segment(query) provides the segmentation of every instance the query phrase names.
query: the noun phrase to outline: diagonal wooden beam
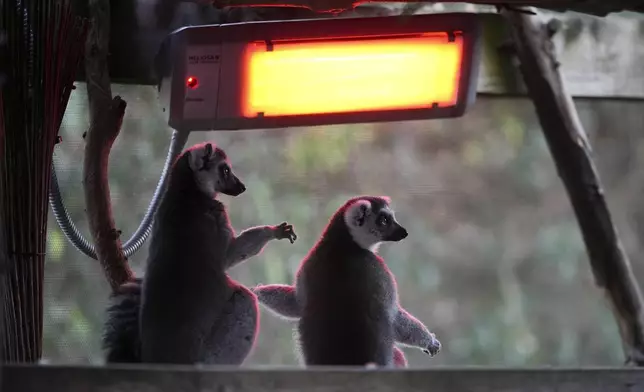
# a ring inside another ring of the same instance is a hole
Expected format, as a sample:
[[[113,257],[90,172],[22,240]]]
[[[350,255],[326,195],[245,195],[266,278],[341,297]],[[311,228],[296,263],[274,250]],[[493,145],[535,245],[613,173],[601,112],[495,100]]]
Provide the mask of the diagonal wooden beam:
[[[535,17],[522,13],[506,10],[502,12],[510,23],[515,51],[520,63],[519,68],[532,101],[559,175],[562,180],[570,200],[580,228],[596,283],[603,291],[611,307],[619,328],[627,364],[644,365],[644,330],[642,297],[628,258],[623,248],[606,202],[601,182],[591,156],[591,148],[571,97],[566,91],[551,37],[557,31],[555,23],[542,24]]]

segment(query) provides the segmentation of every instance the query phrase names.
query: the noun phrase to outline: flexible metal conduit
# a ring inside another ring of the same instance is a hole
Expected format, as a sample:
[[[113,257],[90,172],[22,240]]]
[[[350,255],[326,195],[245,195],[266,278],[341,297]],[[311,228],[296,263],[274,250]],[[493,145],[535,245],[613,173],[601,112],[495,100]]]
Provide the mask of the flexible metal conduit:
[[[174,130],[171,139],[170,145],[161,175],[154,193],[147,210],[135,233],[127,240],[123,246],[123,252],[126,257],[132,256],[145,242],[151,233],[153,220],[166,187],[171,167],[176,159],[180,154],[186,144],[189,132],[186,132]],[[62,232],[75,248],[90,258],[97,259],[95,246],[82,235],[72,220],[64,204],[57,179],[55,167],[52,159],[51,181],[49,192],[49,202],[55,218]]]

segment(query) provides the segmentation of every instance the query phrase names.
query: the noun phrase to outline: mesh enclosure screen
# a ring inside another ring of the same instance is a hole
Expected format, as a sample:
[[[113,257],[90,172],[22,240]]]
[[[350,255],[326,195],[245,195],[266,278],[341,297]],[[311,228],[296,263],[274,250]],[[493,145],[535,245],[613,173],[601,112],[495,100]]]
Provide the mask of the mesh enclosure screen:
[[[249,189],[236,199],[222,196],[237,232],[250,226],[287,221],[295,226],[299,239],[292,245],[285,241],[270,242],[263,253],[232,269],[229,274],[249,287],[261,283],[291,283],[299,262],[314,243],[334,210],[348,197],[361,194],[390,195],[398,219],[411,233],[405,241],[381,246],[381,253],[397,278],[402,305],[430,327],[443,343],[443,352],[433,359],[414,349],[405,349],[411,368],[441,365],[622,365],[623,357],[617,329],[600,293],[594,285],[577,225],[538,125],[529,100],[483,98],[461,119],[268,130],[193,133],[187,145],[208,139],[220,145],[229,155],[235,171]],[[67,242],[50,214],[46,270],[44,358],[50,362],[101,363],[100,335],[109,288],[98,262],[79,253]],[[595,149],[595,157],[618,228],[640,280],[644,279],[644,267],[637,256],[643,252],[644,202],[640,196],[644,182],[643,102],[577,101],[578,109]],[[115,220],[125,242],[135,230],[146,209],[160,175],[172,131],[163,123],[154,88],[135,86],[114,86],[114,92],[129,102],[124,125],[111,154],[110,183]],[[67,208],[84,235],[88,236],[82,188],[83,135],[88,125],[85,86],[80,84],[72,96],[61,132],[64,141],[55,150],[55,165]],[[246,365],[297,365],[292,325],[262,310],[258,342]],[[138,276],[143,273],[148,243],[129,260]]]

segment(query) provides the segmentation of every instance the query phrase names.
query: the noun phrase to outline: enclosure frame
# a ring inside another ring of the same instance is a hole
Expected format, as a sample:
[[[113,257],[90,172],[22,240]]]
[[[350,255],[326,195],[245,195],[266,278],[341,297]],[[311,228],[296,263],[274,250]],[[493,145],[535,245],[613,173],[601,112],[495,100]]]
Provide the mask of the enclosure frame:
[[[313,369],[281,370],[273,368],[248,370],[225,368],[162,366],[56,366],[3,364],[3,376],[1,384],[5,391],[77,391],[98,390],[115,392],[143,390],[151,392],[184,391],[287,392],[322,388],[330,392],[365,390],[377,392],[410,391],[502,391],[507,392],[556,390],[560,392],[635,392],[644,389],[644,370],[628,368],[543,369],[443,368],[428,370],[355,370]],[[628,258],[622,255],[623,251],[603,198],[601,185],[595,172],[589,150],[582,137],[583,131],[574,120],[576,113],[570,107],[561,78],[557,74],[558,64],[546,38],[555,33],[527,23],[525,17],[511,12],[506,14],[515,28],[514,50],[519,53],[522,70],[545,133],[550,136],[554,160],[559,170],[566,163],[574,163],[562,179],[572,197],[571,204],[584,204],[590,212],[580,224],[582,230],[595,235],[595,243],[586,246],[605,246],[609,251],[598,257],[589,251],[591,266],[600,286],[613,304],[628,361],[641,366],[644,360],[641,299],[629,280]],[[104,138],[95,143],[103,150],[99,159],[86,153],[86,159],[103,160],[106,166],[111,144],[119,133],[126,103],[118,97],[112,99],[111,95],[102,106],[104,118],[92,114],[92,126],[88,132]],[[104,58],[96,58],[94,53],[89,53],[87,61],[105,65]],[[97,44],[97,53],[108,49]],[[109,77],[99,80],[106,83],[109,92]],[[104,36],[94,39],[100,43]],[[607,269],[613,275],[605,275]],[[573,181],[581,179],[582,184]],[[613,271],[622,268],[618,274]]]

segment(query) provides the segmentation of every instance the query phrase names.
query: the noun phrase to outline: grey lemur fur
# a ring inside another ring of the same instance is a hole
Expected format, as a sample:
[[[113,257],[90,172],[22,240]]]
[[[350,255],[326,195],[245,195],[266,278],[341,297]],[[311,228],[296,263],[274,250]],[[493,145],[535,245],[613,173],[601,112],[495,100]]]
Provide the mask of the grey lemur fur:
[[[122,286],[113,296],[103,340],[108,362],[137,362],[152,363],[240,365],[249,354],[255,341],[259,322],[257,298],[250,290],[229,278],[227,269],[259,253],[271,239],[289,239],[292,244],[296,238],[293,227],[285,222],[277,226],[263,226],[247,229],[237,236],[229,221],[224,205],[215,199],[218,193],[237,196],[245,191],[245,186],[235,175],[224,151],[211,143],[202,143],[185,150],[173,165],[168,187],[155,217],[145,276]]]
[[[395,279],[382,258],[376,254],[379,243],[390,241],[397,242],[407,237],[408,233],[396,220],[387,197],[361,196],[349,200],[334,214],[317,243],[302,262],[297,273],[294,286],[273,284],[256,286],[253,290],[262,304],[280,317],[297,321],[298,345],[306,365],[368,365],[406,367],[406,358],[396,344],[418,347],[431,356],[439,352],[441,345],[434,335],[420,322],[399,305]]]
[[[119,362],[122,363],[136,363],[140,361],[139,318],[142,278],[135,278],[134,280],[121,285],[110,297],[110,304],[107,309],[107,320],[104,327],[103,336],[103,347],[106,352],[106,362],[111,363]]]

